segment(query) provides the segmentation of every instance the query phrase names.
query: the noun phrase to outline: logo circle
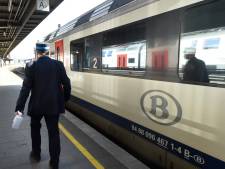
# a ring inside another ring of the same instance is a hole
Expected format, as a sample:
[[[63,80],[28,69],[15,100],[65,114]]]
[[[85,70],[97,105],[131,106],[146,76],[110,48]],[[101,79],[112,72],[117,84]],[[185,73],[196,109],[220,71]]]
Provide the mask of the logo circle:
[[[164,125],[172,125],[180,121],[182,116],[182,109],[180,104],[176,99],[175,97],[168,93],[160,90],[149,90],[142,95],[140,102],[141,108],[142,110],[149,119],[159,124]]]

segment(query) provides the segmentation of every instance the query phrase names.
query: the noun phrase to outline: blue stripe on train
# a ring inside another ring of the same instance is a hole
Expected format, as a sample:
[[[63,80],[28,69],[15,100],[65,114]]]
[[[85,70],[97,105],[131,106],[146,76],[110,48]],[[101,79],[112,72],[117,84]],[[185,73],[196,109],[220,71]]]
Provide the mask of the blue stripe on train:
[[[116,124],[128,130],[158,146],[161,148],[166,150],[187,161],[203,169],[225,169],[225,162],[215,158],[209,155],[195,149],[179,142],[175,140],[161,134],[147,128],[129,120],[115,114],[111,112],[101,108],[97,106],[79,98],[73,96],[71,100],[77,104],[89,110],[94,113],[95,113]]]

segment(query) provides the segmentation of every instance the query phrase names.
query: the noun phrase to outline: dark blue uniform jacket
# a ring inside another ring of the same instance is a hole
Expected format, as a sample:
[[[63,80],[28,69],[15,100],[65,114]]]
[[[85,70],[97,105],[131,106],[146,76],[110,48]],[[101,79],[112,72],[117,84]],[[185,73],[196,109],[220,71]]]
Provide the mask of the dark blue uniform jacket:
[[[69,78],[67,77],[65,69],[62,62],[57,61],[50,58],[46,56],[43,56],[36,61],[31,63],[27,63],[25,70],[25,77],[23,83],[22,88],[20,92],[15,111],[19,111],[23,112],[25,104],[31,90],[30,100],[28,107],[28,115],[37,115],[41,114],[52,115],[58,115],[65,112],[65,102],[69,100],[71,91],[71,86]]]
[[[190,59],[186,64],[184,68],[184,72],[183,79],[184,81],[197,82],[203,82],[208,83],[209,81],[209,79],[207,69],[205,64],[202,60],[198,59],[195,57],[194,57]]]

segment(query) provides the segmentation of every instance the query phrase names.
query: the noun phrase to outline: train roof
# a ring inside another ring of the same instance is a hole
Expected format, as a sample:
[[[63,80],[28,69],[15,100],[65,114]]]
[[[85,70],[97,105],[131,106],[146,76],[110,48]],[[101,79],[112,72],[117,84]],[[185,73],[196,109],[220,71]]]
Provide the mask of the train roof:
[[[96,24],[96,21],[98,21],[97,23],[105,22],[104,21],[113,17],[121,15],[130,11],[141,7],[149,3],[156,1],[157,0],[106,0],[106,1],[94,8],[82,15],[76,18],[64,25],[59,27],[59,28],[45,37],[44,41],[49,41],[49,42],[55,39],[57,39],[64,36],[69,32],[70,32],[78,28],[82,25],[87,25],[87,23],[90,23],[91,25]]]

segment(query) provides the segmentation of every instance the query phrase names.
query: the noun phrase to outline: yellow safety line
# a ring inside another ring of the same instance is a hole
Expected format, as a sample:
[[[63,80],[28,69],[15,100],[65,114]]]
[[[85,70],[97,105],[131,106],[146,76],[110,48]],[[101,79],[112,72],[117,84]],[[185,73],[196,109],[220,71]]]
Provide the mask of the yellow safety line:
[[[59,124],[59,128],[62,132],[74,145],[90,162],[96,169],[104,169],[104,167],[89,153],[86,148],[81,145],[69,132],[70,131],[66,130],[64,126],[60,123]]]

